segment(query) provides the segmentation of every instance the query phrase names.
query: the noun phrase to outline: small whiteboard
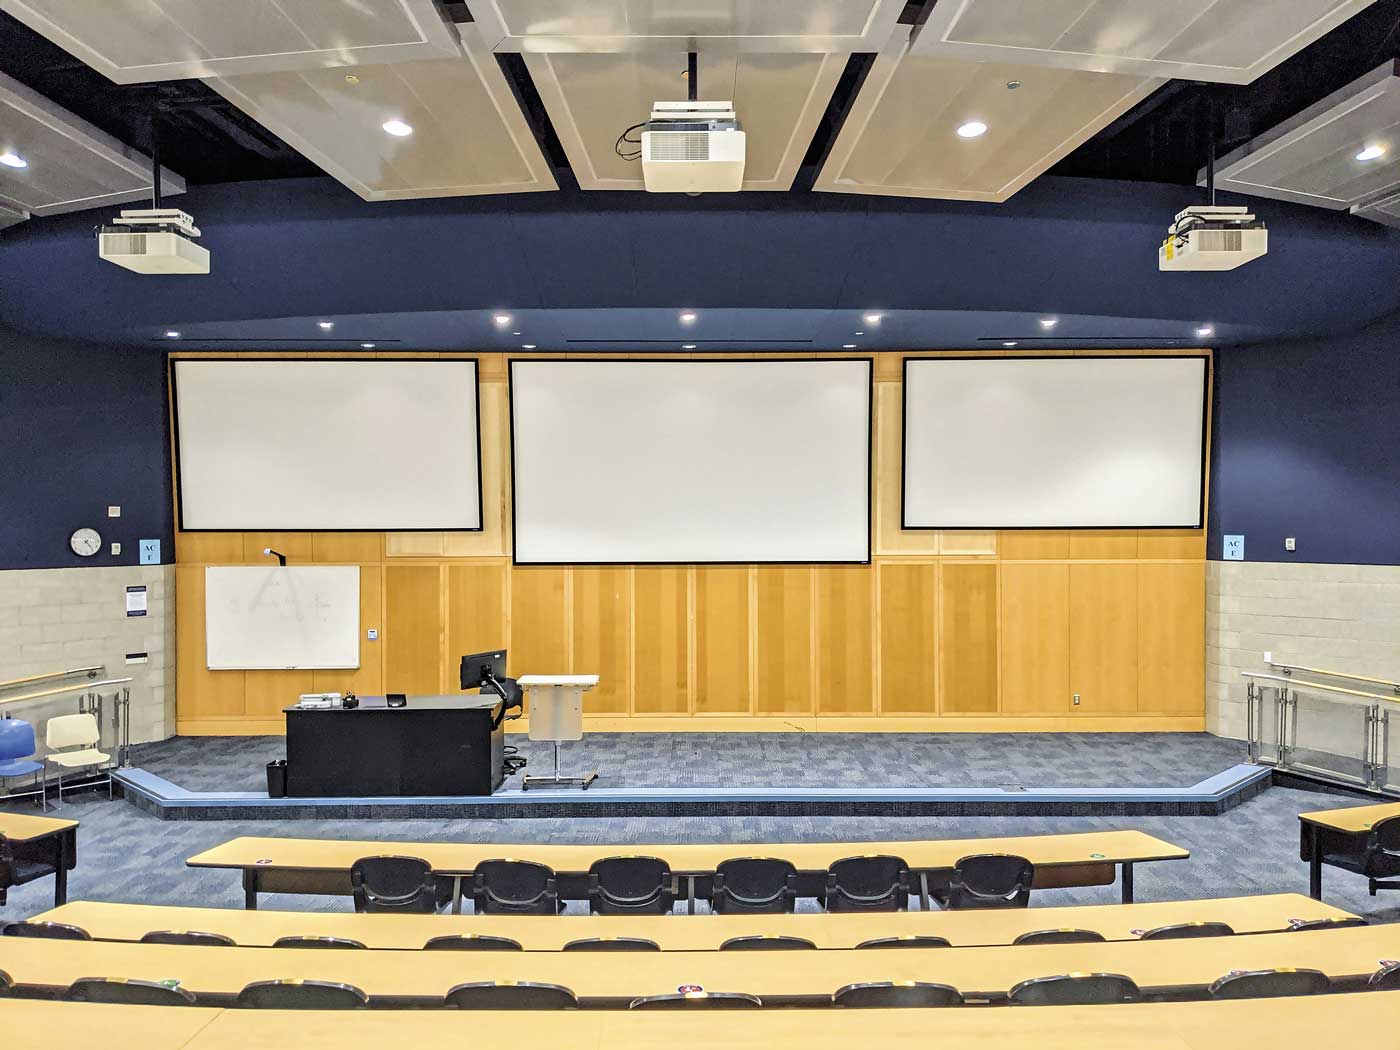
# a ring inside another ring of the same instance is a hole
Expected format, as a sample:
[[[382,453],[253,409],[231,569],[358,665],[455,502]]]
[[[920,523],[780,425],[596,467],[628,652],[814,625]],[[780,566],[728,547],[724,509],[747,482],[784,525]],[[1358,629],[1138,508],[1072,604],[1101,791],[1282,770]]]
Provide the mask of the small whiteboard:
[[[206,663],[210,670],[249,669],[354,669],[359,667],[359,566],[221,566],[205,568]]]

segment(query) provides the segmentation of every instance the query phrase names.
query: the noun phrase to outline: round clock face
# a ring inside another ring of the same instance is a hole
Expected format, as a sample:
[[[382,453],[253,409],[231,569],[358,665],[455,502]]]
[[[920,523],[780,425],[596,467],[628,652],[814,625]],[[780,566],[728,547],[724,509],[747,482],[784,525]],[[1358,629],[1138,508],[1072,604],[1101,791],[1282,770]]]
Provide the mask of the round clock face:
[[[102,543],[100,535],[93,528],[80,528],[73,533],[70,538],[70,547],[76,555],[87,557],[96,554],[101,548]]]

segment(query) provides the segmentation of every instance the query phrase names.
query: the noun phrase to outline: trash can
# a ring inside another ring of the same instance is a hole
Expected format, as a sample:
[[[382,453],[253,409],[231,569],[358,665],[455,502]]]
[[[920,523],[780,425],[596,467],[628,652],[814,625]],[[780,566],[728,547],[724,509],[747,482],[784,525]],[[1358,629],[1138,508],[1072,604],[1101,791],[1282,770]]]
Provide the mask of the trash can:
[[[266,767],[267,781],[267,793],[270,798],[285,798],[287,794],[287,762],[285,759],[269,762]]]

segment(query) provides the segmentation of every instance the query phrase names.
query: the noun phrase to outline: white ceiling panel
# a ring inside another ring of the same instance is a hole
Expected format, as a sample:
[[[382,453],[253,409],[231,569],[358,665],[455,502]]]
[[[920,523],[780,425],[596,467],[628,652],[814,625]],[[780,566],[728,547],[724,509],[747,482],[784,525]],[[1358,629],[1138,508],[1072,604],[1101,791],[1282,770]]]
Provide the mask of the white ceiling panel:
[[[1247,84],[1331,30],[1376,0],[1035,0],[940,0],[919,32],[913,48],[916,53],[977,60],[1025,63],[1083,70]]]
[[[686,98],[686,53],[526,53],[525,61],[582,189],[644,190],[641,162],[621,159],[613,148],[621,131],[648,118],[653,101]],[[746,135],[745,190],[788,190],[848,59],[846,55],[786,53],[705,53],[698,61],[698,84],[701,98],[732,99]]]
[[[119,84],[423,59],[456,55],[456,35],[431,0],[0,0],[0,7]]]
[[[554,190],[558,185],[494,57],[468,36],[466,53],[462,57],[357,67],[350,82],[341,68],[258,74],[207,80],[210,86],[367,201]],[[393,119],[412,126],[413,134],[400,138],[386,133],[382,126]]]
[[[1400,228],[1400,190],[1392,194],[1388,194],[1361,205],[1354,206],[1351,210],[1352,214],[1391,226]]]
[[[992,202],[1004,201],[1159,86],[1162,80],[1121,75],[913,55],[893,41],[876,59],[813,186],[816,190]],[[956,129],[971,122],[985,123],[988,131],[976,138],[960,138]]]
[[[1217,188],[1342,211],[1400,187],[1400,61],[1392,61],[1218,160],[1216,172]],[[1377,154],[1369,160],[1358,159],[1368,150]],[[1205,185],[1205,170],[1199,172],[1198,184]]]
[[[904,5],[902,0],[615,0],[472,0],[469,6],[481,35],[498,51],[516,52],[737,51],[760,52],[831,52],[872,51],[878,49],[893,30]]]
[[[1,230],[20,223],[26,221],[29,217],[27,212],[2,205],[0,205],[0,230]]]
[[[12,154],[26,163],[20,168],[0,164],[0,204],[40,216],[136,201],[151,196],[151,160],[12,79],[0,74],[0,154]],[[162,168],[162,192],[167,195],[185,192],[183,178]]]

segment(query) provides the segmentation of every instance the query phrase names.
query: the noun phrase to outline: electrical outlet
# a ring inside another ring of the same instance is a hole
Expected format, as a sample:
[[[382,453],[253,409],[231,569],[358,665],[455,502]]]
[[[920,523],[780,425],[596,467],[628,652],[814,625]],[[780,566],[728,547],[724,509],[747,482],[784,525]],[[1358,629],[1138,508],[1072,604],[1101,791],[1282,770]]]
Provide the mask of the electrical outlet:
[[[1076,706],[1080,705],[1081,701],[1081,696],[1076,692],[1073,696],[1073,704]]]
[[[107,508],[107,516],[110,518],[119,518],[121,515],[121,507],[118,505],[109,505]]]
[[[121,554],[122,546],[120,542],[113,542],[110,546],[110,553],[114,556],[118,556]]]
[[[1263,655],[1264,662],[1267,664],[1273,664],[1273,655],[1271,651],[1265,651]]]
[[[367,631],[367,639],[370,641],[376,641],[378,638],[378,630],[374,628],[369,628]]]
[[[1284,540],[1285,550],[1291,552],[1296,551],[1296,539],[1292,537],[1289,537]]]

